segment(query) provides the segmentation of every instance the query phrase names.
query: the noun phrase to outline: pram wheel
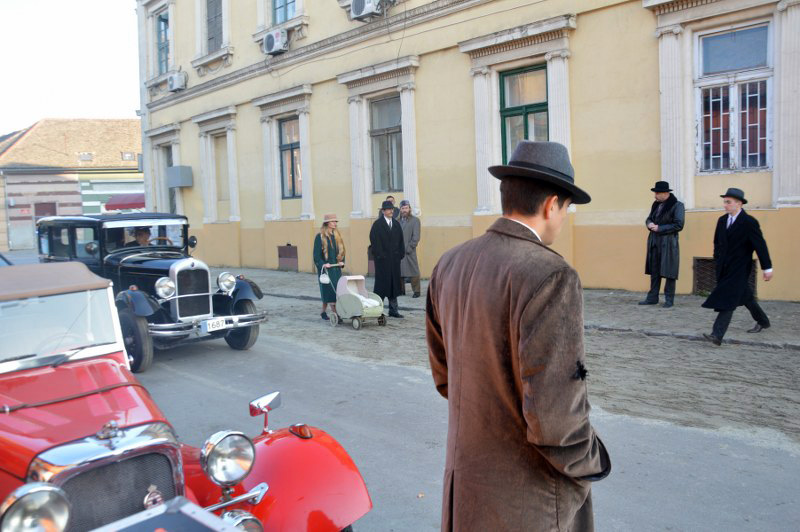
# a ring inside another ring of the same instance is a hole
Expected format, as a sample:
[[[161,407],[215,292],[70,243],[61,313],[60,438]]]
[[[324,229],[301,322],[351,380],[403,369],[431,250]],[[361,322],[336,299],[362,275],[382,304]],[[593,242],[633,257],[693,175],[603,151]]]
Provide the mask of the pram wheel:
[[[377,318],[377,322],[379,326],[385,326],[387,322],[386,316],[384,315],[382,315]]]
[[[329,315],[329,322],[332,327],[335,327],[339,324],[340,320],[339,315],[335,312],[331,312]]]
[[[352,320],[351,324],[354,330],[360,330],[362,326],[362,319],[359,317],[354,317]]]

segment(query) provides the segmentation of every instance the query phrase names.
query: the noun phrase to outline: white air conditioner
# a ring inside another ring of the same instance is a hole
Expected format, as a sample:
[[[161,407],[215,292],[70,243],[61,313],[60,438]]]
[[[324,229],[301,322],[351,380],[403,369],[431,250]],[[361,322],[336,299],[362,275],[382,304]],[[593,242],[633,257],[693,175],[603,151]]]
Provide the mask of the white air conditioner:
[[[262,42],[262,50],[265,54],[272,55],[280,54],[288,51],[289,47],[288,32],[284,29],[272,31],[266,34]]]
[[[382,14],[382,0],[352,0],[351,7],[351,18],[358,20],[365,20]]]
[[[186,73],[181,71],[170,73],[167,79],[167,87],[170,92],[175,92],[186,89],[187,76]]]

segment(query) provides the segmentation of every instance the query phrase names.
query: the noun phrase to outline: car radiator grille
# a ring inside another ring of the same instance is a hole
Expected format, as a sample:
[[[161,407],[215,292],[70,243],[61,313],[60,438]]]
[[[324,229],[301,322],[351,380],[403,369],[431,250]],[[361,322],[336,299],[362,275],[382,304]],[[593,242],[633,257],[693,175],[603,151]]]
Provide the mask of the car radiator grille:
[[[179,317],[185,317],[199,315],[207,315],[211,313],[209,291],[209,273],[205,270],[184,270],[177,273],[177,293],[180,297],[189,294],[204,294],[196,296],[178,298],[178,313]]]
[[[176,492],[171,464],[168,458],[162,454],[153,453],[139,456],[93,469],[68,480],[62,487],[72,505],[67,532],[84,532],[144,510],[144,500],[148,493],[148,489],[153,486],[162,494],[165,501],[176,496]]]

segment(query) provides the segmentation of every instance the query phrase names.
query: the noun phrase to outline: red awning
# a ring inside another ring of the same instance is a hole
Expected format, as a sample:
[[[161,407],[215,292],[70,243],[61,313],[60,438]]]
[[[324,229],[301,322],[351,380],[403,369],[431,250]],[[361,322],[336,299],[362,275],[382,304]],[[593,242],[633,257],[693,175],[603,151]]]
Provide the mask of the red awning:
[[[105,205],[105,209],[109,211],[113,210],[134,209],[145,209],[145,198],[144,193],[132,193],[130,194],[119,194],[111,196]]]

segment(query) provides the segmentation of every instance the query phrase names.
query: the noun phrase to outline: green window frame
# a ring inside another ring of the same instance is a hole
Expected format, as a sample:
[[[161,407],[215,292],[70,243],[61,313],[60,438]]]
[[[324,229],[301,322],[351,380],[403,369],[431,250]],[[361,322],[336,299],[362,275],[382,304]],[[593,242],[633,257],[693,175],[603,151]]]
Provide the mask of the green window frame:
[[[299,119],[295,117],[284,119],[279,121],[279,155],[281,167],[282,199],[287,199],[302,198],[302,180],[299,167],[300,161]],[[285,126],[294,121],[290,130]]]
[[[158,74],[163,74],[168,71],[169,63],[169,18],[168,13],[166,10],[157,15],[156,21],[157,49]]]
[[[522,126],[524,131],[523,138],[530,140],[549,140],[548,99],[546,77],[546,64],[542,64],[501,72],[499,77],[500,89],[500,108],[501,122],[502,154],[503,164],[507,164],[509,155],[516,146],[508,146],[508,137],[507,124],[510,119],[521,117]],[[535,71],[544,71],[545,81],[545,101],[507,107],[506,86],[510,78]],[[530,122],[539,120],[540,124],[543,117],[546,135],[538,137],[532,136],[535,132],[530,132]]]
[[[292,19],[295,15],[295,7],[296,5],[295,0],[273,0],[273,25],[277,25]]]

